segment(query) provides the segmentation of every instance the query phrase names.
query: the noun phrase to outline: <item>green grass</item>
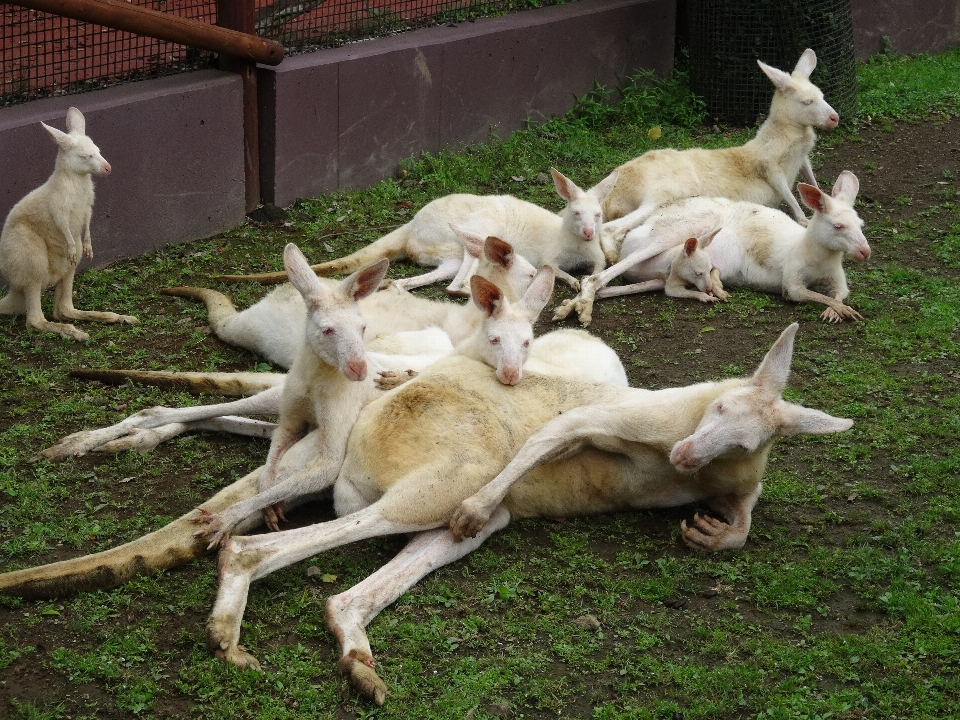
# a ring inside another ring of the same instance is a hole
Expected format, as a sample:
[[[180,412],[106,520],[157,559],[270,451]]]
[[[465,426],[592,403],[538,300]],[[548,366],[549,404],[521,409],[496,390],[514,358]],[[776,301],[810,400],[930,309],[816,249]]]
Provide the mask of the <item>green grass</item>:
[[[873,209],[866,231],[877,256],[866,267],[849,267],[852,301],[867,321],[828,327],[816,321],[820,310],[761,293],[737,292],[731,303],[710,307],[650,295],[599,303],[596,315],[636,384],[662,384],[668,362],[670,378],[708,379],[750,371],[778,331],[794,319],[802,323],[788,399],[856,420],[852,431],[833,437],[785,438],[775,447],[748,545],[740,552],[711,556],[689,552],[679,541],[679,521],[693,516],[691,507],[571,520],[519,522],[464,560],[434,572],[372,622],[369,635],[391,695],[379,710],[355,694],[336,673],[336,643],[322,625],[325,598],[360,581],[401,549],[401,538],[379,539],[328,552],[256,582],[244,619],[243,642],[264,664],[265,673],[242,672],[213,659],[203,643],[203,624],[216,594],[216,569],[210,558],[117,588],[42,603],[0,598],[0,716],[20,718],[491,718],[673,718],[947,718],[956,713],[960,664],[960,364],[960,226],[955,177],[945,175],[934,201],[906,186],[900,203]],[[557,209],[552,184],[536,179],[553,165],[586,187],[621,162],[653,147],[723,146],[742,142],[752,131],[714,132],[698,124],[702,110],[681,77],[629,84],[619,105],[609,105],[600,89],[569,115],[474,148],[410,159],[399,177],[362,191],[305,200],[289,211],[288,225],[247,225],[206,241],[170,247],[78,277],[76,305],[140,315],[140,326],[83,325],[93,338],[86,346],[24,330],[21,319],[0,319],[0,564],[8,570],[116,545],[164,524],[262,462],[268,443],[210,435],[184,436],[147,455],[92,456],[56,464],[27,462],[35,452],[74,430],[104,425],[145,406],[196,402],[183,394],[133,386],[105,387],[69,379],[64,370],[78,366],[197,370],[270,370],[269,364],[208,337],[202,306],[155,294],[162,286],[207,283],[209,273],[276,269],[282,243],[296,240],[314,262],[341,255],[402,222],[431,198],[450,192],[510,192]],[[863,118],[874,125],[958,112],[956,51],[933,57],[879,58],[859,69]],[[257,286],[229,286],[241,306],[263,294]],[[911,257],[932,251],[939,264],[915,268]],[[573,622],[587,613],[602,624],[593,632]],[[830,137],[836,148],[859,139],[850,131]]]

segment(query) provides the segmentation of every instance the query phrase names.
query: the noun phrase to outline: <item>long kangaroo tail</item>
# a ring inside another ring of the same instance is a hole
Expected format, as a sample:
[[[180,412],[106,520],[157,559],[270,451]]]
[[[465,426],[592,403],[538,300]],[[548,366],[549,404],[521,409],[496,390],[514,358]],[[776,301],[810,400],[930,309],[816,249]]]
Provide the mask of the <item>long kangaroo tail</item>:
[[[280,384],[284,381],[286,375],[282,373],[266,373],[238,372],[234,373],[214,372],[209,373],[156,371],[79,369],[68,372],[71,377],[100,381],[107,384],[121,384],[129,380],[148,385],[188,392],[194,394],[216,394],[228,396],[241,396],[252,395]]]
[[[116,587],[141,573],[152,573],[179,566],[208,552],[206,548],[209,541],[193,536],[198,526],[193,520],[199,516],[198,510],[194,509],[162,528],[123,545],[97,553],[33,568],[0,574],[0,595],[36,599],[51,598],[91,589]],[[215,514],[234,503],[250,498],[256,493],[260,470],[258,469],[222,490],[200,507]],[[255,518],[241,526],[248,529],[258,520]]]
[[[319,276],[327,276],[337,274],[349,274],[385,258],[392,260],[405,257],[407,240],[409,235],[408,226],[404,225],[364,247],[344,257],[315,265],[311,265],[311,269]],[[288,278],[285,271],[248,275],[216,275],[213,279],[225,282],[258,282],[262,284],[274,284],[286,282]]]
[[[227,320],[238,314],[231,298],[224,294],[211,289],[196,287],[183,286],[161,289],[160,293],[166,295],[196,299],[204,302],[208,310],[208,321],[214,333],[219,336],[222,329]]]

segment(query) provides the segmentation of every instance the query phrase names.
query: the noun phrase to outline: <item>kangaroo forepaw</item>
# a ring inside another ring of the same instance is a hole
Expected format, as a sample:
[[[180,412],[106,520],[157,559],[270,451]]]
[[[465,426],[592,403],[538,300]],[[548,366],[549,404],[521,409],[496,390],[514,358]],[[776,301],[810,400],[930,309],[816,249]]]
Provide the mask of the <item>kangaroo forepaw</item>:
[[[377,388],[382,391],[388,391],[395,388],[418,376],[417,371],[409,369],[404,371],[400,371],[386,370],[380,371],[374,382]]]
[[[561,302],[554,310],[554,314],[552,318],[554,322],[564,319],[574,310],[574,299],[568,299]]]
[[[841,322],[845,319],[853,320],[855,321],[864,319],[863,316],[851,307],[846,305],[842,305],[839,311],[831,307],[826,308],[820,316],[821,320],[835,324]]]
[[[493,511],[480,501],[471,497],[464,500],[456,510],[451,518],[449,526],[454,538],[458,541],[468,537],[476,537],[490,519]]]
[[[257,671],[261,670],[260,663],[256,658],[246,651],[244,647],[239,645],[231,646],[224,642],[227,648],[220,647],[215,650],[215,654],[217,658],[243,669],[249,669]]]
[[[374,669],[376,662],[365,650],[353,649],[338,661],[338,668],[347,677],[354,688],[371,699],[378,706],[382,706],[385,700],[387,689],[385,684],[379,677]]]
[[[688,526],[685,520],[681,522],[681,535],[685,544],[694,549],[699,550],[718,551],[728,549],[737,549],[743,547],[746,540],[746,534],[742,528],[735,527],[711,517],[704,515],[695,514],[693,526]]]
[[[207,550],[214,550],[224,539],[230,529],[224,523],[218,514],[213,513],[202,507],[198,509],[199,514],[191,519],[192,522],[201,526],[199,529],[194,532],[194,536],[201,537],[209,540]]]

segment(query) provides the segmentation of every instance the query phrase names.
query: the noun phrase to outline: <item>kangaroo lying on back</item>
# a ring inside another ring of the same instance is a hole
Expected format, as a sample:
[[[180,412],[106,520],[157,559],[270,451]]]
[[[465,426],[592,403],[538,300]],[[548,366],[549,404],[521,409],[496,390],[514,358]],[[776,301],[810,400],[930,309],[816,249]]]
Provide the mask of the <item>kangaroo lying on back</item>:
[[[802,200],[815,212],[805,228],[780,211],[750,203],[732,201],[720,198],[690,198],[665,206],[628,235],[624,245],[626,256],[622,261],[598,274],[583,279],[580,295],[559,305],[554,319],[565,317],[575,308],[584,324],[590,323],[594,297],[628,293],[633,286],[599,289],[619,274],[633,271],[637,263],[656,262],[659,257],[674,256],[678,261],[671,266],[669,283],[696,282],[691,276],[691,269],[702,274],[709,267],[710,292],[723,301],[729,297],[724,284],[781,293],[787,300],[817,302],[828,306],[820,316],[824,321],[861,320],[862,316],[843,302],[849,293],[842,262],[846,254],[860,261],[870,258],[871,250],[862,231],[863,222],[853,207],[860,184],[853,173],[845,171],[840,174],[830,195],[801,182],[798,187]],[[718,227],[712,242],[686,255],[675,249],[685,236]],[[826,290],[827,295],[811,289],[818,286]]]
[[[787,203],[797,221],[805,223],[805,215],[791,191],[799,172],[807,183],[817,187],[809,157],[816,141],[815,128],[831,129],[837,127],[840,118],[809,78],[816,65],[816,55],[812,49],[803,52],[791,75],[758,61],[759,66],[776,87],[768,116],[753,139],[739,147],[709,150],[697,148],[681,151],[666,149],[650,151],[621,166],[616,184],[604,203],[604,216],[607,222],[600,240],[609,265],[621,258],[620,245],[627,232],[646,220],[658,206],[686,197],[723,197],[775,207],[782,202]]]
[[[0,300],[0,315],[25,315],[27,328],[56,333],[68,339],[87,341],[89,335],[70,324],[46,321],[41,306],[41,292],[49,287],[54,286],[54,319],[59,320],[91,320],[114,323],[137,323],[135,317],[108,312],[82,311],[73,307],[73,281],[81,253],[88,259],[93,257],[90,229],[94,192],[91,174],[108,175],[112,169],[90,138],[85,135],[85,120],[78,108],[70,107],[67,113],[67,133],[41,123],[59,147],[54,171],[46,182],[19,201],[11,210],[0,233],[0,271],[10,285],[7,295]]]
[[[508,195],[484,196],[453,194],[432,201],[425,206],[406,224],[367,246],[345,257],[311,266],[319,276],[348,273],[383,258],[393,259],[406,258],[420,264],[439,267],[421,283],[417,277],[396,281],[401,288],[409,289],[429,282],[456,277],[461,283],[468,280],[460,271],[464,254],[451,225],[482,235],[500,237],[509,243],[535,266],[552,265],[561,279],[576,288],[578,282],[565,271],[588,265],[596,273],[606,264],[598,241],[603,219],[601,205],[616,181],[616,170],[590,190],[585,191],[551,167],[556,190],[568,203],[560,216],[534,204]],[[265,283],[283,282],[286,278],[285,272],[243,276],[218,276],[221,281],[253,280]]]

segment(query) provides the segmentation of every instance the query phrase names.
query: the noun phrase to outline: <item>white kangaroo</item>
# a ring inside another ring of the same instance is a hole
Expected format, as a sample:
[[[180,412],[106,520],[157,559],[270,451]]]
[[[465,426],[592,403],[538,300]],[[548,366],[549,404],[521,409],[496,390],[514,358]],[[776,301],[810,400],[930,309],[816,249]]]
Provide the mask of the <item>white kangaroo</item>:
[[[559,278],[576,288],[577,280],[565,271],[589,265],[595,273],[606,265],[599,241],[603,218],[601,205],[617,179],[616,170],[590,190],[585,191],[551,167],[556,190],[568,203],[560,216],[536,205],[508,195],[484,196],[453,194],[432,201],[425,206],[406,224],[367,246],[345,257],[311,266],[318,275],[347,273],[382,258],[395,259],[405,257],[419,264],[438,267],[436,271],[428,274],[430,282],[454,277],[462,283],[469,279],[459,272],[463,263],[463,250],[452,230],[451,225],[483,235],[501,237],[536,266],[553,265]],[[287,276],[281,272],[242,276],[217,276],[221,281],[283,282]],[[411,278],[399,281],[400,286],[409,289],[420,284]]]
[[[382,705],[387,688],[377,675],[365,628],[372,618],[430,571],[465,556],[514,517],[580,515],[635,508],[667,507],[701,500],[725,516],[728,523],[696,514],[693,526],[682,525],[682,538],[694,547],[715,550],[744,544],[771,446],[778,435],[835,433],[848,429],[853,422],[783,401],[780,396],[788,380],[796,323],[782,333],[753,376],[655,392],[533,374],[515,387],[496,382],[490,368],[462,356],[443,359],[413,381],[369,404],[354,427],[334,491],[339,520],[263,537],[233,537],[221,552],[220,591],[207,628],[207,642],[219,657],[241,666],[260,667],[255,658],[239,646],[240,624],[250,583],[273,570],[329,548],[376,535],[419,531],[400,555],[357,586],[328,600],[325,622],[342,647],[339,667],[359,690]],[[203,545],[193,536],[195,511],[140,539],[96,555],[0,575],[0,594],[35,598],[57,596],[80,589],[118,585],[138,572],[168,568],[203,553]],[[203,506],[212,512],[255,493],[256,471],[217,494]],[[491,514],[486,500],[503,491],[505,482],[513,483]],[[307,443],[301,440],[280,463],[291,462]],[[449,525],[461,536],[477,535],[457,543]]]
[[[368,358],[376,370],[406,371],[389,356],[393,366],[375,365],[376,357],[366,353],[363,338],[365,322],[356,304],[345,304],[333,281],[320,282],[295,244],[287,244],[283,258],[292,284],[300,291],[307,306],[305,340],[282,388],[278,426],[272,435],[270,450],[260,478],[258,495],[220,513],[205,513],[197,520],[203,525],[199,533],[211,535],[210,548],[214,547],[251,513],[263,509],[267,526],[275,531],[283,518],[283,502],[293,497],[312,496],[331,486],[337,477],[353,423],[363,407],[383,392],[368,374]],[[465,354],[476,350],[479,360],[496,367],[496,377],[505,384],[517,384],[533,338],[531,325],[553,293],[553,268],[544,266],[514,309],[495,286],[475,275],[476,304],[486,312],[487,322],[476,333],[484,336],[480,342],[464,341],[457,349]],[[389,261],[383,259],[343,289],[348,297],[368,294],[378,286]],[[282,475],[279,462],[290,448],[301,441],[307,444],[308,463]],[[432,358],[411,370],[421,370],[436,359]]]
[[[604,296],[597,291],[619,273],[646,258],[657,256],[689,235],[720,227],[706,250],[711,266],[711,292],[721,300],[729,298],[723,284],[748,287],[777,293],[794,302],[817,302],[828,306],[820,316],[824,321],[861,320],[863,316],[843,302],[850,293],[841,261],[846,254],[860,261],[870,258],[871,250],[862,230],[863,222],[854,208],[859,182],[853,173],[844,170],[839,176],[830,195],[806,183],[797,184],[801,199],[815,212],[805,228],[780,211],[751,203],[735,202],[721,198],[692,198],[674,203],[660,210],[628,235],[623,248],[633,251],[618,264],[582,281],[580,294],[557,309],[561,318],[576,308],[582,321],[589,322],[594,297]],[[821,285],[829,295],[810,289]],[[684,272],[683,262],[670,272]]]
[[[722,197],[774,207],[783,201],[788,205],[797,221],[805,223],[805,215],[791,191],[799,172],[805,182],[817,187],[809,157],[817,139],[814,128],[831,129],[837,126],[840,117],[825,100],[822,92],[808,80],[817,63],[815,52],[807,48],[790,74],[757,61],[759,66],[776,87],[768,116],[753,139],[739,147],[709,150],[697,148],[681,151],[666,149],[650,151],[619,167],[619,179],[604,203],[604,216],[607,222],[600,242],[610,265],[621,257],[620,244],[628,231],[643,222],[659,206],[678,199],[695,196]]]
[[[7,295],[0,299],[0,315],[25,315],[27,328],[55,333],[69,339],[86,341],[90,336],[71,324],[46,321],[41,306],[41,292],[49,287],[54,287],[54,319],[59,320],[91,320],[114,323],[137,323],[136,317],[107,312],[77,310],[73,305],[73,280],[81,253],[88,258],[93,257],[90,229],[94,192],[91,175],[108,175],[112,167],[100,154],[99,149],[85,133],[85,120],[78,108],[70,107],[66,119],[67,133],[41,123],[59,147],[54,171],[45,183],[25,196],[11,209],[0,234],[0,271],[10,284]]]
[[[129,379],[196,392],[206,392],[224,395],[253,395],[238,401],[182,408],[153,407],[138,412],[109,427],[73,433],[38,454],[35,459],[59,460],[93,451],[112,453],[133,449],[143,453],[184,432],[195,430],[216,430],[258,437],[270,437],[276,424],[241,416],[277,414],[285,375],[278,373],[179,373],[120,370],[73,371],[75,376],[107,382],[123,382]],[[364,334],[369,349],[392,356],[388,365],[406,370],[383,368],[382,389],[387,389],[424,362],[411,356],[427,355],[436,358],[453,352],[453,346],[471,335],[481,326],[484,316],[471,305],[427,300],[392,287],[359,299],[359,308],[364,317],[374,319]],[[291,285],[284,285],[250,308],[238,313],[229,297],[216,291],[200,288],[172,288],[170,294],[202,299],[208,307],[210,325],[221,339],[262,354],[277,364],[289,369],[303,340],[307,313],[301,294]],[[461,238],[471,251],[484,247],[477,273],[495,283],[509,300],[518,300],[536,275],[536,269],[505,242],[493,237],[483,239],[464,231]],[[400,331],[389,335],[383,335],[389,329]]]
[[[693,525],[681,528],[687,544],[712,550],[739,547],[745,542],[769,451],[777,435],[840,432],[853,423],[783,401],[780,396],[788,378],[795,324],[782,334],[753,377],[654,392],[591,384],[544,376],[510,387],[490,382],[489,370],[464,358],[445,358],[412,382],[370,405],[357,421],[334,492],[337,520],[266,536],[230,538],[220,553],[220,591],[207,625],[207,644],[226,660],[243,667],[258,667],[257,661],[239,646],[240,623],[250,583],[279,568],[334,547],[374,536],[410,532],[420,533],[400,555],[358,587],[328,600],[326,623],[341,644],[341,667],[354,685],[380,705],[387,689],[378,677],[364,626],[382,609],[429,571],[465,555],[514,517],[573,516],[633,508],[667,507],[701,500],[722,513],[730,524],[697,515]],[[490,493],[499,496],[488,517],[485,504],[469,517],[479,517],[477,539],[458,544],[447,525],[461,532],[459,507],[506,467]],[[502,497],[505,476],[512,484]]]
[[[178,287],[161,290],[162,294],[200,299],[207,305],[210,327],[215,335],[229,344],[248,349],[265,357],[275,364],[285,368],[290,368],[302,344],[307,311],[301,293],[289,283],[285,283],[245,310],[238,312],[229,297],[215,290],[193,287]],[[393,283],[384,290],[361,299],[360,308],[368,324],[364,337],[369,348],[388,353],[394,348],[385,345],[382,336],[417,331],[436,325],[447,333],[454,345],[472,333],[479,318],[469,305],[430,300],[408,293]],[[475,271],[502,289],[513,302],[525,291],[538,270],[508,243],[494,237],[484,237],[459,228],[451,227],[464,251],[476,264]],[[410,353],[408,347],[398,354]]]

